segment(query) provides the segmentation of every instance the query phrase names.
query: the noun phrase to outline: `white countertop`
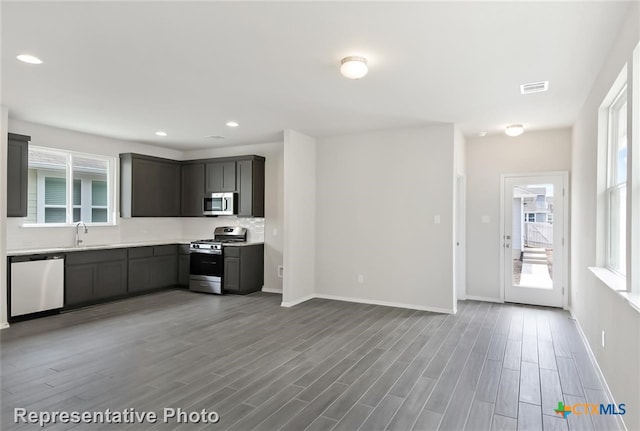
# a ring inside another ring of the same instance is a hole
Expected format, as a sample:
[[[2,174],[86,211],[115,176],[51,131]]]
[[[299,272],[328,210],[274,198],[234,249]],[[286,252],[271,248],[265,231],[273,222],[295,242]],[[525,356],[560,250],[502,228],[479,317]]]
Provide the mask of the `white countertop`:
[[[195,239],[188,240],[182,239],[174,239],[170,240],[165,240],[143,241],[124,243],[109,244],[87,245],[49,248],[37,249],[31,249],[7,250],[7,256],[20,256],[36,254],[61,253],[80,251],[111,249],[126,248],[146,246],[178,244],[183,244],[187,245]],[[263,242],[246,242],[242,243],[229,243],[224,246],[245,246],[259,244],[263,244]]]
[[[93,250],[127,248],[134,247],[160,245],[177,244],[189,244],[191,240],[172,239],[174,240],[137,241],[139,242],[107,244],[88,245],[35,249],[7,250],[7,256],[15,256],[35,254],[56,253]]]

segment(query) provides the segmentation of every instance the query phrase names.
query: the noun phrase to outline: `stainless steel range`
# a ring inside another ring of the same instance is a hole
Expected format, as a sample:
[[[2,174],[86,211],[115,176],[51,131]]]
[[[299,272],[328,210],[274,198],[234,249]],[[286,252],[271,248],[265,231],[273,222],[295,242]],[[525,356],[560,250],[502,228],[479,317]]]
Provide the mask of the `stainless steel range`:
[[[222,283],[223,277],[223,243],[230,242],[245,242],[247,235],[247,229],[242,227],[217,227],[214,231],[214,238],[196,241],[190,243],[190,272],[189,289],[193,291],[219,294],[223,293]]]

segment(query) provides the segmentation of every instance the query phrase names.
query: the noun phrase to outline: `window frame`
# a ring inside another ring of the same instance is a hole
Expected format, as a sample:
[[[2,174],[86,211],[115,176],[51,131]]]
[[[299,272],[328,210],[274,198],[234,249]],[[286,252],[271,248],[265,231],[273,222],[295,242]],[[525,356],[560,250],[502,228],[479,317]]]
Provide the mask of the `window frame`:
[[[626,170],[626,175],[623,181],[617,181],[618,171],[617,155],[620,147],[618,131],[621,107],[626,105],[625,111],[628,117],[629,108],[628,103],[628,86],[625,78],[623,83],[613,87],[615,96],[611,102],[607,104],[607,128],[606,153],[607,157],[606,170],[606,183],[605,196],[606,206],[605,255],[605,268],[620,277],[625,278],[628,272],[627,263],[627,252],[626,235],[628,222],[626,197],[624,204],[619,208],[617,213],[624,216],[624,234],[625,243],[621,245],[625,253],[620,257],[621,271],[612,261],[613,249],[616,245],[620,249],[620,244],[613,242],[612,229],[613,225],[612,215],[614,195],[619,194],[624,189],[624,196],[627,197],[627,184],[629,177],[629,169]],[[628,136],[628,124],[625,117],[626,130],[625,136],[627,151],[629,147]]]
[[[64,171],[44,168],[33,167],[29,163],[29,169],[34,169],[36,173],[37,200],[36,205],[36,223],[30,222],[23,223],[22,227],[65,227],[74,226],[79,222],[73,222],[73,212],[78,206],[73,203],[73,185],[75,178],[80,180],[81,203],[80,208],[81,214],[80,219],[88,226],[112,226],[117,225],[117,210],[116,206],[117,196],[116,178],[117,174],[117,166],[115,157],[40,146],[30,146],[30,149],[53,153],[66,158],[66,167]],[[66,221],[62,223],[44,223],[45,202],[44,189],[45,177],[66,178]],[[73,175],[73,157],[87,158],[101,161],[106,163],[107,206],[93,205],[92,196],[92,181],[98,180],[103,181],[104,177],[89,173],[81,175]],[[94,209],[107,209],[107,222],[84,222],[82,213],[90,212]],[[83,209],[83,203],[87,198],[87,203]]]

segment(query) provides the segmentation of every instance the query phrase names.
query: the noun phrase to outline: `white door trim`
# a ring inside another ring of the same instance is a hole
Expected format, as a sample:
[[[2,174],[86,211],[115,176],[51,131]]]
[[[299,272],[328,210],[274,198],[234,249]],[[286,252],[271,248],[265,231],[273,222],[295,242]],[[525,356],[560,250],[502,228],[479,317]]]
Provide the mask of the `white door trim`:
[[[466,176],[461,173],[456,173],[456,194],[455,203],[456,207],[454,213],[455,220],[454,237],[454,281],[454,289],[457,300],[464,300],[467,298],[466,291]]]
[[[530,177],[543,176],[561,176],[563,184],[563,203],[564,209],[562,222],[564,235],[564,246],[562,247],[563,271],[561,282],[562,286],[562,295],[563,309],[569,309],[568,299],[569,295],[569,275],[570,271],[569,264],[569,247],[570,243],[569,218],[570,211],[569,204],[569,195],[570,191],[569,174],[567,171],[547,171],[543,172],[517,173],[501,174],[500,189],[500,234],[499,238],[500,244],[500,301],[504,303],[505,295],[505,248],[503,244],[505,233],[504,227],[505,223],[504,217],[505,209],[505,202],[504,198],[505,194],[504,186],[506,178]]]

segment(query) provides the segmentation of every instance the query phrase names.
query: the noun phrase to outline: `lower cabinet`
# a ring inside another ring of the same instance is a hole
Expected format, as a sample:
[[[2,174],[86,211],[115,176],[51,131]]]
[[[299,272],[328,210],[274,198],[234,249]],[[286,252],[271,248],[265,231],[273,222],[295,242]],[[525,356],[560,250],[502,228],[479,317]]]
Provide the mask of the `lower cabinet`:
[[[177,245],[164,245],[160,246],[140,247],[128,249],[128,292],[133,293],[158,289],[175,286],[177,283],[178,272],[177,249]]]
[[[68,253],[66,257],[65,268],[65,294],[64,307],[70,307],[87,304],[126,295],[127,291],[127,250],[97,250],[95,251],[83,251]]]
[[[189,284],[190,264],[189,245],[180,244],[178,247],[178,284],[179,286],[188,288]]]
[[[223,288],[225,292],[240,294],[245,294],[261,290],[264,282],[264,244],[251,244],[249,245],[237,246],[229,245],[224,247],[224,261]]]

